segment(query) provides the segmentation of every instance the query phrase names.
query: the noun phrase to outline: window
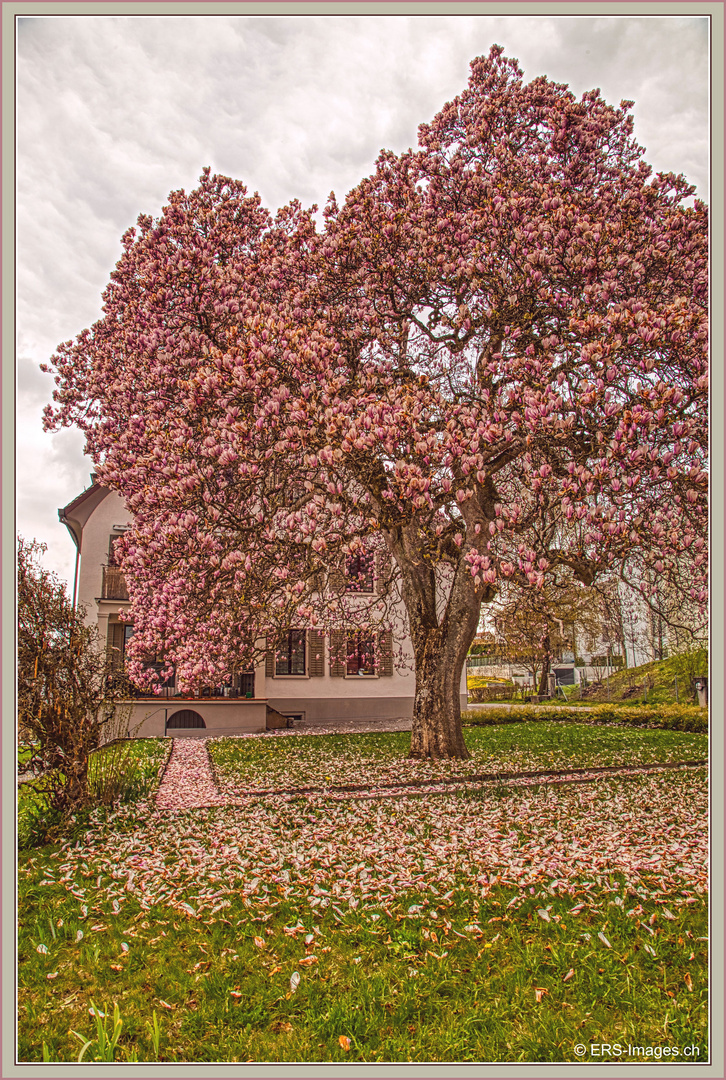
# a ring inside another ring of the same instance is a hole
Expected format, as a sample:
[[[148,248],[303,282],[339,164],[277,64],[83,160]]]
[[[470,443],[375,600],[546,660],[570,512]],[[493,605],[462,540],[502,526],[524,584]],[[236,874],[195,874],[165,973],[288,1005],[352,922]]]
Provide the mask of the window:
[[[114,543],[120,538],[120,534],[114,533],[109,537],[109,541],[107,565],[110,567],[114,567],[118,566],[114,551]]]
[[[255,681],[254,669],[243,672],[238,675],[238,692],[241,697],[254,697]]]
[[[374,591],[374,579],[375,557],[372,552],[362,552],[346,557],[346,589],[350,592],[363,592],[370,593]]]
[[[376,666],[375,635],[362,631],[349,631],[347,637],[347,675],[377,675]]]
[[[306,649],[306,630],[290,630],[277,645],[275,652],[275,675],[281,676],[290,675],[305,675]]]
[[[134,632],[134,624],[124,623],[123,628],[122,665],[125,661],[128,644]],[[153,661],[147,664],[148,668],[155,671],[160,674],[165,664],[157,655]],[[162,680],[159,684],[162,688],[167,689],[173,688],[175,684],[175,675],[173,672],[172,675]]]

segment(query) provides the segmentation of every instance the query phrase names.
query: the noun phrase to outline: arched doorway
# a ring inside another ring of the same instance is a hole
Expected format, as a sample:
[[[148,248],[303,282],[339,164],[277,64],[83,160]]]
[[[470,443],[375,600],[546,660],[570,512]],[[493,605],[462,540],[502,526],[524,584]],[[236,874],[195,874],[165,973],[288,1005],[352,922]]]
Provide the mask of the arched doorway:
[[[174,713],[167,721],[167,730],[173,728],[177,729],[206,728],[205,722],[201,715],[194,711],[189,709],[182,709]]]

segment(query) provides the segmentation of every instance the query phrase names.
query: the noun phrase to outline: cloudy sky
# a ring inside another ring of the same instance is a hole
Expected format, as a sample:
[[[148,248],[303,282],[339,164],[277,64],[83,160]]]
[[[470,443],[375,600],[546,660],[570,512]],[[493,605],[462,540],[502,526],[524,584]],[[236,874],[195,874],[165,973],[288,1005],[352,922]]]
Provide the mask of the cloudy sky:
[[[17,43],[17,339],[18,343],[17,506],[19,532],[49,544],[46,565],[72,582],[75,550],[56,513],[87,486],[92,465],[82,454],[82,438],[74,431],[44,435],[40,413],[52,394],[52,377],[38,371],[60,342],[70,339],[100,316],[100,295],[121,252],[120,238],[141,212],[157,215],[171,190],[194,187],[204,165],[243,181],[273,211],[293,198],[323,205],[332,189],[340,199],[372,169],[380,148],[401,151],[416,144],[417,124],[428,120],[467,84],[469,61],[497,42],[521,63],[527,80],[542,74],[569,85],[576,94],[598,86],[608,101],[635,100],[635,133],[654,169],[683,172],[708,200],[708,23],[704,17],[591,15],[578,17],[410,15],[202,16],[59,16],[20,19]]]

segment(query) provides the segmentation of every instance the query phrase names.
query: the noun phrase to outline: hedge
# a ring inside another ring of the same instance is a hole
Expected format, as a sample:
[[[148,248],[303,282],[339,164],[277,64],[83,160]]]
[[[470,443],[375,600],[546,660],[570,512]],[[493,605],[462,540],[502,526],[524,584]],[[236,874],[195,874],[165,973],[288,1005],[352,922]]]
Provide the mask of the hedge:
[[[680,705],[658,706],[626,706],[605,704],[586,709],[555,705],[548,706],[516,705],[506,708],[483,708],[462,713],[463,726],[482,726],[526,722],[552,721],[618,725],[664,729],[700,733],[708,733],[708,709],[696,706]]]

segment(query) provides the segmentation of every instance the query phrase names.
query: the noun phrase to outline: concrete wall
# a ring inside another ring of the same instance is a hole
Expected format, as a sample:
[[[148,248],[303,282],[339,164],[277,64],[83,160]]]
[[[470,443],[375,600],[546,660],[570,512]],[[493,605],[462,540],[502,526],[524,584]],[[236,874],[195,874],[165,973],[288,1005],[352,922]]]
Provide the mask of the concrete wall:
[[[285,715],[302,714],[306,722],[329,721],[339,719],[412,718],[414,696],[395,696],[361,697],[351,693],[350,695],[327,698],[301,697],[297,698],[281,698],[269,697],[269,705]],[[460,701],[462,710],[466,708],[468,695],[460,694]]]
[[[266,730],[267,704],[266,699],[238,699],[228,700],[192,699],[165,699],[162,704],[158,698],[150,698],[121,703],[121,709],[131,709],[128,725],[128,731],[136,737],[157,737],[165,735],[165,713],[169,721],[179,710],[192,710],[201,716],[207,726],[203,729],[194,728],[186,729],[166,728],[166,735],[190,737],[203,737],[262,732]]]

